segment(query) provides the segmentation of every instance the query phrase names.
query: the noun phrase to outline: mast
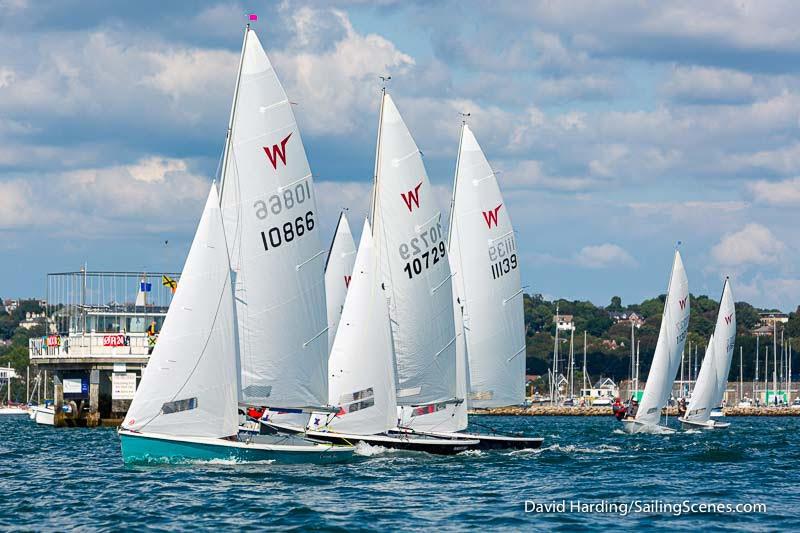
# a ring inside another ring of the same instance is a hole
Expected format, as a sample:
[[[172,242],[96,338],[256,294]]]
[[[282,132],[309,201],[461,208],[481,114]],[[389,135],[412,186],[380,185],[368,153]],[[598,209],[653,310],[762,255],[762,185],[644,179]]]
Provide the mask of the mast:
[[[777,321],[773,319],[773,398],[778,399],[776,398],[777,388],[777,349]]]
[[[756,336],[755,364],[755,372],[753,384],[753,396],[754,396],[753,400],[755,401],[756,391],[759,378],[759,373],[758,375],[759,367],[759,356],[760,348],[759,343],[760,337]]]
[[[448,236],[447,242],[450,243],[454,221],[453,217],[455,204],[458,175],[460,163],[462,142],[463,142],[464,128],[466,124],[466,117],[470,117],[470,113],[461,113],[462,117],[459,139],[459,144],[456,163],[450,204]]]
[[[640,352],[640,340],[637,340],[636,349],[636,356],[635,379],[635,389],[638,393],[639,381],[639,374]]]
[[[570,340],[569,370],[570,378],[569,389],[570,399],[574,398],[574,325],[571,327]]]
[[[743,396],[743,348],[740,344],[740,371],[739,396],[739,400],[741,403]]]
[[[586,361],[587,349],[587,333],[588,332],[584,331],[583,355],[583,381],[582,379],[584,389],[588,388],[587,385],[587,365]]]
[[[554,355],[553,374],[551,382],[552,393],[551,394],[551,404],[555,401],[558,394],[558,385],[556,382],[556,377],[558,369],[558,354],[559,312],[559,304],[557,301],[557,307],[555,321],[555,325],[556,329],[555,333],[554,350]]]
[[[381,103],[379,113],[379,123],[377,136],[373,180],[373,189],[371,201],[369,219],[373,236],[375,235],[375,214],[377,198],[378,176],[381,147],[382,128],[384,105],[386,90],[385,82],[392,78],[391,76],[385,77],[380,75],[380,79],[384,82],[384,84],[381,90]]]
[[[242,71],[243,62],[248,33],[250,30],[250,24],[248,23],[245,28],[236,81],[233,100],[230,114],[228,127],[226,133],[226,139],[223,157],[220,180],[219,193],[220,204],[221,206],[223,195],[223,191],[225,183],[227,164],[229,157],[230,148],[232,144],[232,131],[238,99],[239,89]]]

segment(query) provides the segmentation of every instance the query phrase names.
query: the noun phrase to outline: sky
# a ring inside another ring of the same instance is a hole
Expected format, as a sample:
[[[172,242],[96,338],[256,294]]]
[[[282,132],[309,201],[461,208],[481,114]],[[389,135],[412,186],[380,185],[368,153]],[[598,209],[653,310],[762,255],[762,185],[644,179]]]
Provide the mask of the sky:
[[[523,283],[527,292],[605,304],[616,294],[629,304],[665,292],[673,251],[679,241],[692,292],[718,298],[725,275],[731,278],[735,299],[790,311],[800,305],[800,217],[800,4],[791,1],[625,2],[615,0],[516,2],[479,1],[161,2],[0,0],[0,297],[44,296],[46,272],[76,270],[85,262],[91,270],[180,271],[223,149],[246,15],[259,14],[254,25],[293,103],[316,184],[324,242],[331,238],[339,209],[349,207],[351,219],[360,220],[368,210],[382,75],[392,75],[388,87],[420,148],[444,213],[449,200],[462,111],[470,113],[469,122],[498,177],[520,246]]]

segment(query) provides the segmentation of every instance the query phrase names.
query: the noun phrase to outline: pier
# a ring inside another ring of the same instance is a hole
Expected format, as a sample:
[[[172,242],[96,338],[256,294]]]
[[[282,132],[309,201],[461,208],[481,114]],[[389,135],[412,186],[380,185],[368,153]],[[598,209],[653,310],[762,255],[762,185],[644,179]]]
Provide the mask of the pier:
[[[90,272],[83,268],[79,271],[47,274],[46,336],[29,339],[29,356],[35,372],[44,377],[43,386],[46,397],[50,389],[55,407],[54,426],[59,427],[90,427],[121,424],[164,321],[174,288],[168,281],[177,283],[179,273],[111,272]]]

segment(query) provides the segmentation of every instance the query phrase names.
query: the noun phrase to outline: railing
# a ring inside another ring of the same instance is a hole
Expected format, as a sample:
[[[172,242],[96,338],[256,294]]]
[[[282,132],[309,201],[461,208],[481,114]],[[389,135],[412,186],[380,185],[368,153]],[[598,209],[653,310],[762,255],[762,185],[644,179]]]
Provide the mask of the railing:
[[[93,334],[60,337],[54,336],[29,339],[29,355],[31,359],[60,358],[113,357],[148,356],[151,340],[146,334],[137,333],[115,334],[91,333]]]

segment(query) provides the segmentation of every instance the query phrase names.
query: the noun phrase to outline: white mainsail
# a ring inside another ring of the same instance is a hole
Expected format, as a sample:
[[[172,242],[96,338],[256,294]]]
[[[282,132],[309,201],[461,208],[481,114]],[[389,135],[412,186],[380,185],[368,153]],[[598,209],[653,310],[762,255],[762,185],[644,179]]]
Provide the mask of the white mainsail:
[[[707,422],[713,409],[721,405],[727,383],[735,343],[736,329],[735,307],[729,283],[726,279],[724,286],[714,332],[711,338],[684,418],[694,422]]]
[[[402,406],[419,406],[409,409],[411,416],[421,420],[456,400],[456,344],[451,279],[441,215],[418,148],[390,96],[383,94],[376,160],[376,171],[372,213],[373,235],[381,258],[382,276],[390,303],[389,307],[395,349],[397,378],[397,403]],[[423,426],[421,421],[412,427]]]
[[[233,107],[229,140],[226,149],[221,203],[233,275],[241,366],[240,402],[248,405],[292,408],[323,405],[327,400],[327,327],[324,279],[324,252],[320,243],[313,180],[291,105],[254,31],[247,29],[243,50],[241,72]]]
[[[237,399],[238,375],[236,359],[237,341],[235,333],[233,296],[231,288],[229,263],[216,186],[212,186],[181,276],[181,281],[172,301],[157,343],[146,368],[123,425],[125,429],[177,436],[220,438],[235,435],[237,431]]]
[[[325,266],[325,281],[328,327],[328,338],[329,352],[332,347],[337,331],[338,325],[343,311],[343,307],[353,271],[356,255],[356,247],[345,212],[341,211]]]
[[[635,419],[640,424],[656,426],[660,418],[662,408],[667,404],[679,365],[686,338],[689,320],[690,307],[688,281],[680,254],[676,249],[668,290],[665,302],[660,331],[653,360],[639,407]]]
[[[484,408],[521,404],[524,400],[525,374],[525,356],[524,315],[520,272],[513,226],[494,173],[468,125],[463,124],[453,195],[449,242],[449,260],[453,274],[454,288],[463,309],[463,320],[469,364],[470,406]]]
[[[336,416],[319,414],[312,415],[308,425],[312,429],[326,428],[337,432],[370,435],[387,431],[396,426],[396,406],[393,343],[386,297],[381,286],[380,266],[373,240],[371,229],[367,220],[364,226],[340,323],[330,356],[329,367],[329,404],[341,408]]]

